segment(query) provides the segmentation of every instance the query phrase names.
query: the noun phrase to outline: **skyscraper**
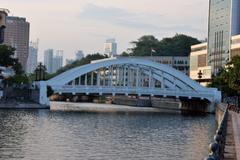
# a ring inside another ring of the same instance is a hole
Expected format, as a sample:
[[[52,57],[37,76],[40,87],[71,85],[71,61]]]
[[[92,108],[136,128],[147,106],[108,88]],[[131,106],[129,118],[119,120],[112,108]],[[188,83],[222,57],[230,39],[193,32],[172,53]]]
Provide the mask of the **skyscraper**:
[[[52,65],[53,63],[52,69],[53,74],[55,72],[63,66],[63,50],[57,50],[54,56],[53,55],[53,60]]]
[[[215,76],[216,75],[220,69],[224,67],[226,63],[230,60],[231,50],[230,51],[231,40],[231,36],[235,35],[240,34],[240,0],[209,0],[209,15],[208,36],[208,62],[211,67],[212,67],[212,72]]]
[[[46,68],[48,73],[52,73],[53,71],[53,49],[47,49],[49,50],[45,50],[44,53],[44,64]]]
[[[30,26],[29,22],[26,21],[26,18],[16,17],[9,16],[6,20],[6,27],[4,35],[5,39],[4,40],[4,44],[14,47],[16,49],[15,53],[15,57],[18,58],[24,70],[26,70],[27,66],[27,62],[29,50],[29,32]]]
[[[107,39],[105,43],[104,44],[104,53],[108,55],[110,57],[115,57],[117,54],[117,44],[115,40],[116,39]]]
[[[29,47],[29,54],[27,64],[27,73],[34,73],[35,70],[37,66],[38,50],[38,45],[39,41],[38,40],[35,42],[30,42]]]

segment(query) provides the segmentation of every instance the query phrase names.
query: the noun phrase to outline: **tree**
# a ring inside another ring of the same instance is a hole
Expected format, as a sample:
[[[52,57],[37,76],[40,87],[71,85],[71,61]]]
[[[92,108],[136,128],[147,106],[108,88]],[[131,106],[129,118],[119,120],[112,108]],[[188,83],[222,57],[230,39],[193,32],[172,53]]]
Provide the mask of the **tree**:
[[[125,52],[122,52],[121,56],[124,57],[128,57],[130,55],[128,53],[124,51]]]
[[[11,67],[15,72],[17,74],[12,77],[5,79],[4,79],[3,83],[6,87],[6,85],[10,86],[14,84],[24,84],[28,83],[28,78],[24,73],[24,72],[20,63],[19,63],[17,58],[14,58],[15,50],[13,47],[5,45],[0,45],[0,66],[9,67]]]
[[[157,50],[159,42],[154,36],[150,35],[145,35],[147,36],[143,36],[136,41],[131,42],[134,46],[133,48],[129,49],[131,51],[130,55],[135,56],[150,56],[152,51],[155,50]]]
[[[132,45],[133,43],[133,48],[130,48],[130,55],[133,56],[181,56],[189,56],[189,55],[191,51],[191,45],[195,45],[201,42],[195,38],[185,35],[181,34],[177,34],[173,37],[169,38],[164,38],[160,41],[153,36],[149,35],[145,36],[143,36],[136,41],[131,42]]]
[[[5,45],[0,45],[0,66],[8,67],[12,67],[16,73],[17,74],[22,74],[24,73],[22,67],[20,63],[19,63],[17,58],[14,58],[15,50],[13,47]]]
[[[219,74],[215,77],[213,78],[213,82],[211,85],[211,87],[216,87],[224,93],[225,95],[230,96],[236,96],[240,97],[240,56],[236,56],[232,58],[232,59],[226,66],[223,70],[219,72]]]

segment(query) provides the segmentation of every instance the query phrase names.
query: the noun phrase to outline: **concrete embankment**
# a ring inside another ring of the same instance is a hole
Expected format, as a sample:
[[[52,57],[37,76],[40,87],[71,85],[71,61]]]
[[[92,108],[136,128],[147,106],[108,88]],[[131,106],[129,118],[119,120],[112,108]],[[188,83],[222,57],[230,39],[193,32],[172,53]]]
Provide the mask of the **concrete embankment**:
[[[0,102],[0,109],[49,109],[49,106],[44,106],[36,103],[22,102]]]
[[[51,101],[50,104],[50,109],[54,111],[76,111],[83,112],[102,113],[125,113],[123,112],[130,113],[177,113],[174,111],[171,112],[171,111],[158,108],[146,107],[134,107],[123,105],[105,104],[86,103],[79,103],[63,102],[59,102]]]

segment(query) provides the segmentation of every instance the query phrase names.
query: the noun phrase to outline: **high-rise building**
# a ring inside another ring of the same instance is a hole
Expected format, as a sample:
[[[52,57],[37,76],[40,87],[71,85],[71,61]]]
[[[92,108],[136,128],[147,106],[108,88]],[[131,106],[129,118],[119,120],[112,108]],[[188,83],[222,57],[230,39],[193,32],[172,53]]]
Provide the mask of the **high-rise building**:
[[[53,71],[53,49],[47,49],[49,50],[45,50],[44,53],[44,64],[46,68],[48,73],[52,73]]]
[[[26,21],[26,18],[19,17],[15,17],[9,16],[6,20],[6,27],[4,35],[5,39],[4,40],[4,44],[14,47],[16,49],[15,53],[15,57],[18,58],[24,70],[26,70],[27,66],[27,62],[29,50],[29,32],[30,26],[29,22]]]
[[[4,31],[6,27],[6,16],[8,15],[9,11],[6,9],[4,9],[0,8],[0,44],[4,42]]]
[[[226,63],[230,60],[231,48],[230,50],[231,40],[231,36],[235,35],[240,34],[240,0],[209,0],[209,9],[208,42],[208,50],[207,48],[208,54],[208,62],[209,64],[212,68],[212,73],[216,75],[219,70],[224,67]]]
[[[38,40],[35,42],[30,42],[29,47],[29,54],[27,64],[27,73],[34,73],[35,70],[37,66],[38,50],[38,45],[39,41]]]
[[[78,50],[75,54],[76,60],[81,60],[84,56],[84,54],[82,50]]]
[[[113,57],[117,56],[117,44],[115,40],[116,39],[107,39],[105,43],[104,44],[104,53],[108,55],[109,57]]]
[[[57,50],[54,56],[53,55],[53,60],[52,64],[53,64],[52,70],[53,74],[55,72],[63,66],[63,50]]]

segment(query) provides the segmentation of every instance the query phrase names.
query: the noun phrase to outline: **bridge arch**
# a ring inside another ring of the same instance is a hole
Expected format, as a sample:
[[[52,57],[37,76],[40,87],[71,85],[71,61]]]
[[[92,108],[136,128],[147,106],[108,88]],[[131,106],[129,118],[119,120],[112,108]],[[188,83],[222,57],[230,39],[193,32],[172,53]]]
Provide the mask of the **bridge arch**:
[[[113,58],[109,59],[106,59],[93,62],[93,63],[71,69],[47,81],[45,84],[51,86],[56,93],[72,92],[73,94],[78,93],[84,93],[88,94],[95,93],[103,94],[101,93],[124,94],[136,94],[141,95],[145,94],[153,96],[156,95],[167,97],[168,96],[182,97],[206,99],[211,102],[217,102],[221,100],[221,93],[217,89],[204,87],[197,83],[181,72],[174,69],[166,65],[153,62],[152,61],[134,58]]]

